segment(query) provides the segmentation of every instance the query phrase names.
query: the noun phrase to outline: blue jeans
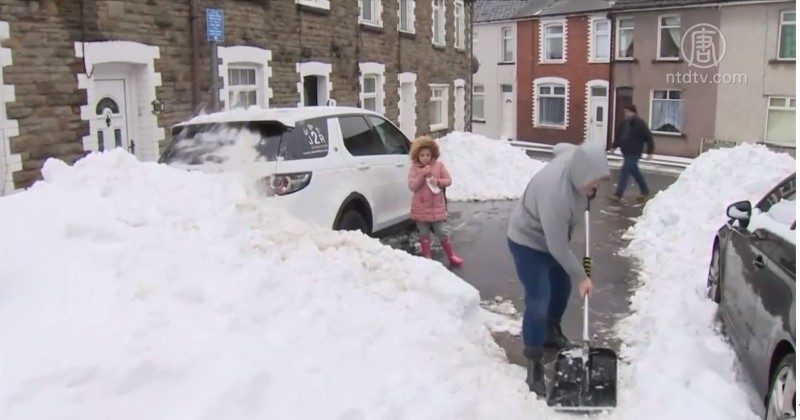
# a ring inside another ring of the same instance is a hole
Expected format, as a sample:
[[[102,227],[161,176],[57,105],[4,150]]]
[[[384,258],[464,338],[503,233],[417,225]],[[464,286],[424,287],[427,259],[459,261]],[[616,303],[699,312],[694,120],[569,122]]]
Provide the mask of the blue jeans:
[[[571,289],[571,284],[569,276],[551,254],[533,249],[508,240],[509,246],[516,268],[517,273],[525,291],[525,309],[522,326],[523,340],[526,347],[542,347],[548,323],[560,323],[567,306]]]
[[[632,175],[638,186],[642,195],[649,195],[649,189],[638,165],[641,155],[624,155],[624,159],[620,174],[618,183],[615,195],[621,198],[623,195],[627,185],[629,177]]]

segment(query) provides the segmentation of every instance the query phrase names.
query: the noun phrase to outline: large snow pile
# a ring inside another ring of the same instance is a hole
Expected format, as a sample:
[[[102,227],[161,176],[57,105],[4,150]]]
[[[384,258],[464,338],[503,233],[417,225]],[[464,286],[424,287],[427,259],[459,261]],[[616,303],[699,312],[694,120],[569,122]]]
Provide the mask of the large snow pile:
[[[448,200],[464,201],[511,200],[520,198],[528,183],[535,173],[544,166],[545,162],[530,158],[524,150],[514,147],[507,141],[488,138],[477,134],[461,132],[453,132],[439,140],[443,160],[453,179],[453,185],[447,189]]]
[[[350,419],[543,418],[551,412],[526,390],[524,369],[508,364],[487,330],[477,291],[438,264],[391,249],[361,234],[335,232],[302,224],[283,213],[266,208],[234,176],[192,173],[152,163],[140,163],[124,152],[114,151],[89,156],[72,167],[51,159],[43,168],[44,181],[27,191],[0,199],[0,408],[2,419]]]
[[[739,371],[735,353],[719,332],[715,319],[716,305],[706,298],[706,281],[714,235],[726,221],[726,209],[729,204],[743,199],[758,200],[795,169],[796,161],[787,155],[774,153],[761,146],[744,145],[731,149],[710,151],[698,157],[673,185],[653,198],[647,205],[641,218],[629,233],[633,238],[628,249],[642,263],[641,284],[632,299],[633,314],[621,323],[620,332],[625,344],[621,355],[631,364],[623,366],[621,379],[625,384],[621,397],[625,418],[696,419],[754,419],[761,403],[754,398]]]

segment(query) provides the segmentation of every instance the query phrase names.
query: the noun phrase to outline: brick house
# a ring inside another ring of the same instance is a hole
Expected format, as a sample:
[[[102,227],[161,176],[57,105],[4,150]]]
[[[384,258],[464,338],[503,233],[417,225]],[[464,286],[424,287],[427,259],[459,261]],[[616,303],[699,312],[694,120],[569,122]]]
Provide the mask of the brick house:
[[[112,1],[0,0],[0,195],[27,187],[41,178],[40,170],[45,160],[52,157],[72,163],[89,152],[124,146],[142,160],[155,160],[169,138],[169,127],[199,112],[212,110],[216,102],[222,110],[245,106],[286,107],[335,104],[364,106],[386,114],[409,136],[425,133],[439,134],[464,127],[471,1],[466,0],[144,0]],[[225,26],[224,39],[217,48],[219,81],[212,81],[211,45],[206,38],[206,9],[223,9]]]
[[[517,79],[520,87],[518,94],[517,133],[520,140],[553,145],[561,142],[578,143],[589,141],[606,144],[609,137],[609,82],[611,71],[610,45],[611,39],[611,22],[607,12],[611,6],[610,1],[588,0],[558,0],[543,4],[535,1],[518,15],[518,50]]]

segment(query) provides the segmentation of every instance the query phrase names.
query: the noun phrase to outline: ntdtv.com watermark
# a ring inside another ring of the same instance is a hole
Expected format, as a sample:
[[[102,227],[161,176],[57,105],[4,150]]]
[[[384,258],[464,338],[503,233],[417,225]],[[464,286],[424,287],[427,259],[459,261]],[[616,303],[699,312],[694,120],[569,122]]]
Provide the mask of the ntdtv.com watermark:
[[[748,84],[748,78],[746,74],[740,73],[717,73],[715,74],[701,73],[691,70],[684,72],[678,72],[667,74],[666,80],[668,84]]]

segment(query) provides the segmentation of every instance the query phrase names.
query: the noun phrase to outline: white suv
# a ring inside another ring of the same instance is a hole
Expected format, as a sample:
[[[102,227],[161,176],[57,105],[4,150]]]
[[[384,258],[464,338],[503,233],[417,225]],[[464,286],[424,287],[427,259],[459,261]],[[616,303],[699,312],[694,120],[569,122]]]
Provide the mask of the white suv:
[[[282,207],[300,219],[336,229],[353,230],[374,233],[405,222],[409,219],[411,194],[407,186],[407,175],[410,163],[408,155],[410,142],[393,124],[380,115],[360,108],[338,107],[294,108],[234,110],[196,117],[173,127],[173,140],[159,161],[175,166],[204,171],[238,171],[253,179],[271,202]]]

